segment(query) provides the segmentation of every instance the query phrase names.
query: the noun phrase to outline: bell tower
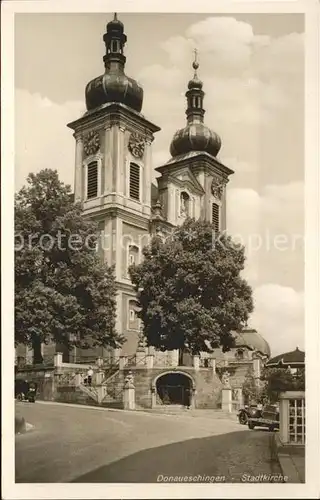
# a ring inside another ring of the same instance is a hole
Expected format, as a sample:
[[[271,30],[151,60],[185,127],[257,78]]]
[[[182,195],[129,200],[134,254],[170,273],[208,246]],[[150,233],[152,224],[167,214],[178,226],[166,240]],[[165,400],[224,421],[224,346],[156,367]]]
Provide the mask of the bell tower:
[[[117,330],[129,339],[123,351],[129,354],[135,350],[140,326],[136,316],[135,294],[128,274],[128,266],[134,262],[140,262],[142,248],[148,242],[151,211],[152,152],[153,135],[161,129],[146,119],[141,113],[143,102],[143,89],[136,81],[125,74],[126,58],[123,51],[128,37],[124,34],[124,26],[115,13],[113,20],[108,23],[103,38],[106,50],[104,58],[104,73],[90,81],[85,88],[86,111],[83,116],[67,125],[74,131],[75,145],[75,167],[74,186],[75,200],[83,203],[84,215],[98,221],[100,235],[99,252],[102,259],[110,265],[115,265],[115,273],[118,290],[117,299]]]
[[[174,225],[181,225],[186,217],[207,220],[212,223],[217,233],[226,229],[226,192],[225,188],[229,177],[234,172],[219,161],[218,156],[221,146],[221,140],[218,134],[205,125],[204,120],[205,113],[203,83],[198,77],[199,64],[197,58],[197,52],[195,49],[195,57],[192,65],[194,72],[193,78],[188,82],[188,88],[186,92],[187,107],[186,111],[187,125],[175,133],[170,146],[171,159],[165,164],[156,169],[161,175],[158,180],[160,202],[163,207],[163,215],[168,222]]]

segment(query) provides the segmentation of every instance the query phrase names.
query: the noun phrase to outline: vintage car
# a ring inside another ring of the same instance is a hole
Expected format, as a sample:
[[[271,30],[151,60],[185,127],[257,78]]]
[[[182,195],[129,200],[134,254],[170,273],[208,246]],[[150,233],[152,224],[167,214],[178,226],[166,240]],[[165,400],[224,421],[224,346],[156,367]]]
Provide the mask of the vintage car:
[[[275,430],[279,429],[279,410],[277,405],[266,405],[261,413],[261,416],[257,417],[257,416],[250,417],[248,420],[248,428],[252,430],[256,427],[261,427],[268,428],[271,432]]]
[[[250,405],[245,405],[242,409],[241,407],[238,413],[238,419],[240,424],[244,425],[248,423],[249,418],[257,417],[261,417],[262,410],[258,409],[256,404],[252,404]]]

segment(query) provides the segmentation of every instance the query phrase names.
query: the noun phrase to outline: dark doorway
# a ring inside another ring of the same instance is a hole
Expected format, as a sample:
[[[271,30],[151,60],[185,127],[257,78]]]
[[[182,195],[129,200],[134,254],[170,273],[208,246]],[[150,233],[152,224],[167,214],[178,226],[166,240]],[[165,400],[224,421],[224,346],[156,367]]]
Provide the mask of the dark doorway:
[[[178,405],[191,406],[191,394],[192,388],[191,379],[187,376],[183,374],[179,373],[168,373],[158,378],[156,384],[156,388],[158,396],[162,404],[169,405]]]

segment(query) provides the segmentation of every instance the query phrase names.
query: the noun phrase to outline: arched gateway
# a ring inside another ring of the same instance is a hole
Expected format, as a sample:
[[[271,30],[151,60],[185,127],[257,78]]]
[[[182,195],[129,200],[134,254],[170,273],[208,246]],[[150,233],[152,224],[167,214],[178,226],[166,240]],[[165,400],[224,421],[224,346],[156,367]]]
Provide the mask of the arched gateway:
[[[187,374],[181,371],[177,372],[167,372],[160,375],[154,380],[154,388],[158,404],[169,405],[182,405],[188,407],[192,405],[192,398],[194,387],[193,379]]]

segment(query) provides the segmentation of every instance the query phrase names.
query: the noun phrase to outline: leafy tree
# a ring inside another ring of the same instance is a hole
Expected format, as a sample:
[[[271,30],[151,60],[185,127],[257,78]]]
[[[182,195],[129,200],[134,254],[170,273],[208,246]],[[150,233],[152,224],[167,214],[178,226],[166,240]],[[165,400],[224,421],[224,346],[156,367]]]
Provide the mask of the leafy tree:
[[[251,288],[240,275],[245,266],[244,247],[235,244],[229,236],[222,234],[219,240],[214,239],[213,226],[207,222],[188,219],[183,225],[175,229],[171,235],[163,241],[159,236],[153,238],[149,246],[144,248],[144,261],[138,265],[130,267],[129,272],[136,291],[140,308],[139,315],[143,322],[147,344],[162,350],[180,349],[180,354],[187,350],[194,355],[202,351],[208,352],[221,345],[224,351],[229,350],[233,343],[232,331],[242,329],[253,309]]]
[[[260,393],[259,388],[256,382],[256,381],[252,367],[250,367],[247,372],[244,381],[242,388],[242,391],[244,399],[246,403],[252,403],[254,400],[255,402],[259,399]]]
[[[113,268],[101,263],[96,249],[98,229],[96,223],[83,217],[81,204],[73,203],[70,187],[60,182],[56,171],[46,169],[37,174],[30,174],[27,179],[27,184],[17,194],[15,200],[15,344],[22,343],[34,349],[34,363],[42,362],[41,343],[55,342],[64,345],[69,349],[73,346],[87,348],[94,345],[117,347],[124,339],[115,331],[116,291]]]
[[[279,395],[281,392],[293,390],[305,390],[305,374],[304,370],[299,370],[296,375],[291,373],[290,369],[286,368],[266,368],[262,374],[261,378],[266,384],[266,392],[271,402],[277,402],[279,399]]]

